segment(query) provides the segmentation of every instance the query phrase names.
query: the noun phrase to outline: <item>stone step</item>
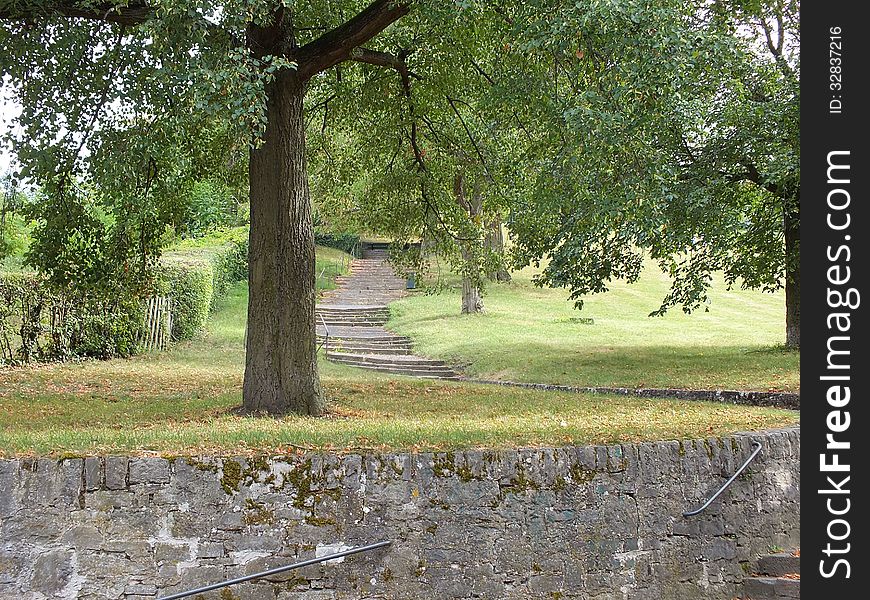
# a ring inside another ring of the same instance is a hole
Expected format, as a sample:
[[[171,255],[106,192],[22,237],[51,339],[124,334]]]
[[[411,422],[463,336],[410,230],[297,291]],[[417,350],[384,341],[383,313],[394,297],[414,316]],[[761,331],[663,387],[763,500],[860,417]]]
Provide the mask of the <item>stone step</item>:
[[[411,372],[414,374],[424,374],[444,376],[454,376],[458,375],[455,371],[446,366],[430,365],[413,363],[397,360],[390,362],[388,358],[400,358],[385,356],[377,358],[383,358],[385,362],[361,361],[354,359],[347,359],[339,356],[344,353],[328,353],[327,357],[329,361],[356,367],[389,370],[392,372]]]
[[[362,365],[351,363],[347,363],[340,361],[332,361],[349,366],[377,372],[395,374],[428,379],[449,380],[461,380],[460,376],[453,372],[445,372],[417,369],[413,369],[405,367],[398,367],[374,365]]]
[[[405,355],[387,356],[363,354],[350,352],[339,352],[331,350],[327,354],[327,358],[334,358],[346,361],[351,361],[362,364],[387,364],[395,366],[431,367],[438,368],[451,369],[443,361],[419,357],[415,355]]]
[[[329,332],[330,339],[344,340],[353,341],[387,343],[402,343],[411,344],[410,338],[389,332],[381,328],[366,330],[354,327],[346,329],[339,329],[331,328]],[[318,327],[317,335],[325,338],[326,334],[322,327]]]
[[[336,320],[325,319],[326,327],[382,327],[387,321],[386,319],[378,320],[372,320],[368,321],[364,320],[342,320],[334,319]],[[323,324],[319,320],[318,324]]]
[[[321,319],[328,323],[344,321],[357,323],[361,322],[370,323],[376,323],[380,325],[384,324],[389,320],[387,316],[379,316],[375,315],[369,316],[364,315],[356,316],[341,316],[318,314],[318,323],[322,323]]]
[[[329,337],[330,342],[339,342],[349,344],[385,346],[411,346],[411,342],[406,338],[399,336],[392,336],[388,334],[379,335],[373,331],[360,330],[358,327],[353,329],[343,330],[340,333],[331,331]],[[325,332],[319,330],[317,338],[326,338]],[[370,335],[350,335],[354,333],[368,334]]]
[[[342,315],[318,313],[318,319],[323,318],[328,323],[332,321],[369,322],[378,322],[382,324],[386,323],[389,319],[389,315],[367,315],[363,314],[357,315]]]
[[[389,314],[389,308],[385,305],[355,305],[333,304],[321,304],[316,307],[316,311],[322,311],[339,313],[374,312],[381,312]]]
[[[374,278],[370,280],[357,280],[349,279],[345,280],[340,278],[336,278],[336,284],[348,285],[348,289],[361,289],[380,288],[397,289],[405,286],[405,280],[395,281],[386,281],[382,278]]]
[[[334,353],[346,353],[352,351],[352,353],[386,355],[408,355],[411,351],[411,347],[399,346],[381,346],[348,344],[336,343],[332,339],[326,347],[329,356]]]
[[[350,343],[335,340],[331,338],[327,342],[324,340],[317,340],[330,352],[340,352],[354,354],[377,354],[392,353],[404,355],[410,355],[413,351],[410,345],[402,344],[369,344],[352,342]]]
[[[756,574],[774,577],[780,577],[785,575],[800,574],[800,557],[788,552],[783,552],[761,556],[758,561],[758,565],[756,569]]]
[[[353,319],[354,318],[387,318],[391,315],[389,312],[375,311],[343,311],[321,310],[317,310],[316,314],[331,318]]]
[[[398,339],[392,338],[386,339],[378,337],[370,336],[351,337],[345,336],[334,336],[330,335],[328,340],[330,344],[337,343],[347,345],[349,348],[355,345],[366,346],[394,348],[406,348],[410,349],[412,346],[411,342],[403,339]],[[326,341],[326,335],[318,334],[317,338],[319,343]]]
[[[744,580],[744,600],[766,600],[789,599],[800,599],[800,579],[790,579],[779,577],[749,577]]]
[[[345,312],[317,311],[316,314],[326,319],[345,320],[387,320],[391,316],[387,313]]]

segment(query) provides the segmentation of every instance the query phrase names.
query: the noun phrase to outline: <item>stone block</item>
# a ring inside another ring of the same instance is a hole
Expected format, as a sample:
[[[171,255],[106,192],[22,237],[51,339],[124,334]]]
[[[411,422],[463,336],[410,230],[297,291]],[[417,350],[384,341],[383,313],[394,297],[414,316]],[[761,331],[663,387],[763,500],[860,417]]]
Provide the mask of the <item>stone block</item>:
[[[107,489],[112,490],[124,490],[127,486],[127,479],[129,460],[127,457],[110,456],[105,459],[105,484]]]
[[[164,484],[169,482],[171,473],[169,460],[158,458],[146,457],[148,458],[135,458],[130,461],[129,474],[129,484]]]

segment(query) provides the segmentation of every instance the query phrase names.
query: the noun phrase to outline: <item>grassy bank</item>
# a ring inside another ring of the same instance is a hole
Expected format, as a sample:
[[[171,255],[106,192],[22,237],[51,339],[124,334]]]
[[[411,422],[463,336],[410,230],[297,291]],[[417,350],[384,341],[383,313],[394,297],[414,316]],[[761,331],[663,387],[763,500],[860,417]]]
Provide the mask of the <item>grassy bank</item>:
[[[234,286],[211,317],[206,334],[167,351],[126,360],[94,361],[0,370],[0,454],[87,454],[111,452],[186,454],[205,452],[229,455],[254,451],[284,451],[290,446],[339,450],[362,449],[423,449],[578,444],[696,437],[786,425],[798,420],[795,412],[706,403],[587,396],[387,377],[323,362],[320,373],[330,401],[327,418],[286,417],[281,419],[240,417],[234,411],[240,404],[244,359],[243,338],[247,288],[241,284]]]
[[[663,317],[646,316],[658,307],[669,286],[666,276],[648,267],[637,284],[614,283],[608,293],[588,297],[582,311],[575,310],[564,289],[537,289],[530,281],[535,272],[530,268],[514,274],[511,284],[489,284],[485,297],[485,315],[459,315],[460,301],[457,278],[447,278],[448,289],[436,295],[417,294],[393,304],[390,329],[413,338],[417,352],[463,366],[466,372],[475,376],[518,381],[593,386],[658,387],[696,389],[799,390],[799,353],[784,350],[784,295],[725,289],[722,281],[715,282],[708,311],[686,315],[676,308]]]

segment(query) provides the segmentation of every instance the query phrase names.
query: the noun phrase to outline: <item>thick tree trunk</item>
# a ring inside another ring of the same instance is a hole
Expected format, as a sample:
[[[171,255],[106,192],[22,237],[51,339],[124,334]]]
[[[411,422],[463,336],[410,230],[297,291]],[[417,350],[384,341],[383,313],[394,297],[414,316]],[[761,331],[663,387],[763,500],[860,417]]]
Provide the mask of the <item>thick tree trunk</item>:
[[[317,370],[315,311],[315,261],[309,190],[306,165],[303,107],[305,88],[294,71],[285,71],[267,87],[267,126],[262,146],[250,151],[250,201],[251,213],[250,234],[248,328],[246,346],[246,365],[243,392],[243,407],[246,412],[289,413],[320,415],[326,410]]]
[[[786,347],[796,349],[800,349],[800,221],[799,208],[792,212],[787,209],[784,212],[784,230],[786,257],[786,278],[785,285],[786,307]],[[795,204],[799,206],[799,201]]]
[[[504,237],[502,229],[502,222],[500,217],[497,216],[489,223],[486,238],[486,242],[491,252],[497,255],[503,262],[504,254]],[[511,276],[502,262],[496,271],[486,274],[491,281],[506,282],[511,281]]]
[[[475,282],[470,276],[463,276],[462,285],[461,314],[471,314],[484,312],[484,305],[480,287]],[[467,246],[468,243],[464,243],[462,250],[462,258],[466,265],[472,264],[474,258],[471,254]]]
[[[480,259],[475,245],[479,245],[482,241],[477,240],[464,240],[460,242],[460,247],[463,269],[461,309],[462,314],[484,313],[484,307],[480,285],[481,276],[480,269]],[[482,206],[482,196],[477,185],[470,195],[467,193],[464,174],[460,172],[455,176],[454,185],[454,191],[457,204],[465,210],[473,224],[478,221]]]

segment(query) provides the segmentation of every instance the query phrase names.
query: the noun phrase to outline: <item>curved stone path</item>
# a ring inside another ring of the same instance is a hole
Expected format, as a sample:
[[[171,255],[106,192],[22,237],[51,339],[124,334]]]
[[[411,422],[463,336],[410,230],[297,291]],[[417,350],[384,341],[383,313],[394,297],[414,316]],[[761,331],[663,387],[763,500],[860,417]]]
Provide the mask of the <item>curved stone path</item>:
[[[406,295],[406,281],[396,275],[387,260],[387,249],[376,246],[363,251],[363,258],[352,261],[349,276],[341,276],[336,279],[337,289],[329,292],[316,308],[318,341],[325,346],[327,360],[369,370],[435,379],[459,379],[459,374],[443,362],[413,355],[410,338],[387,331],[384,326],[389,317],[388,303]]]

